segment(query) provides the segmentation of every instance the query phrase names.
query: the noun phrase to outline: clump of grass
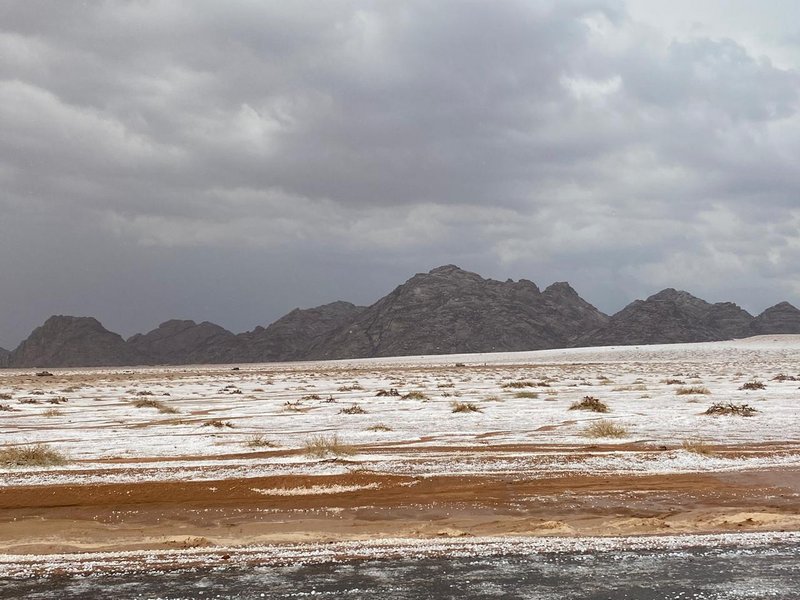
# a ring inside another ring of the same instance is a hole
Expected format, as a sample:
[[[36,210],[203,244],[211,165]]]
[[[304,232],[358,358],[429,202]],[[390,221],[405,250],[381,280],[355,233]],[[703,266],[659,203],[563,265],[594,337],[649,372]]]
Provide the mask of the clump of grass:
[[[708,443],[701,439],[694,438],[696,439],[689,439],[683,440],[681,446],[685,451],[702,455],[710,455],[713,453],[711,448]]]
[[[688,387],[679,387],[676,391],[676,395],[706,395],[711,394],[710,390],[706,387],[702,386],[690,386]]]
[[[32,398],[23,398],[19,400],[20,405],[21,404],[38,404],[40,403],[38,399]]]
[[[675,378],[671,378],[664,381],[665,384],[670,385],[684,385],[687,383],[683,380]]]
[[[55,466],[64,464],[67,460],[65,455],[45,444],[37,444],[32,446],[14,447],[0,449],[0,465],[11,467],[50,466]]]
[[[721,415],[742,416],[746,417],[753,416],[758,410],[744,403],[740,405],[738,405],[728,402],[730,403],[716,403],[707,409],[704,414],[709,415]]]
[[[301,400],[317,401],[322,399],[321,398],[318,394],[317,394],[311,394],[303,396],[302,396]]]
[[[257,449],[258,448],[270,448],[275,446],[275,444],[260,434],[256,434],[247,438],[245,445],[249,448]]]
[[[341,386],[336,390],[340,392],[357,391],[363,391],[364,389],[360,384],[356,383],[353,383],[355,384]]]
[[[388,389],[390,390],[380,389],[376,394],[377,397],[399,397],[400,395],[397,389],[393,388]]]
[[[569,408],[569,410],[583,410],[601,413],[605,413],[609,412],[608,406],[600,400],[592,396],[585,396],[582,400],[574,402]]]
[[[501,385],[501,388],[506,389],[520,389],[528,387],[537,387],[538,384],[535,382],[526,380],[524,381],[518,381],[508,382]]]
[[[60,397],[54,397],[47,400],[48,403],[56,405],[63,403],[67,403],[68,399],[67,398],[63,396],[58,396]]]
[[[539,397],[539,393],[531,391],[519,391],[514,394],[514,398],[527,399],[535,399]]]
[[[11,400],[13,396],[12,395],[11,393],[0,393],[0,400]]]
[[[4,404],[0,404],[0,411],[9,412],[10,412],[17,410],[13,408],[9,405]]]
[[[62,416],[63,412],[60,410],[56,408],[52,408],[45,410],[42,414],[46,417],[55,417]]]
[[[603,419],[592,423],[585,429],[583,431],[583,435],[594,438],[620,438],[625,437],[629,434],[626,428],[611,421]]]
[[[283,407],[285,411],[294,412],[302,412],[305,410],[300,401],[299,400],[294,402],[288,401],[284,403]]]
[[[152,396],[155,394],[152,392],[147,390],[143,390],[136,393],[137,396]]]
[[[393,431],[392,430],[392,428],[382,423],[378,423],[378,424],[373,425],[368,428],[368,431],[385,432]]]
[[[225,421],[218,419],[213,419],[203,423],[202,427],[212,427],[220,429],[223,428],[233,428],[236,426],[230,421]]]
[[[754,380],[749,382],[744,383],[739,389],[742,390],[761,390],[766,389],[766,385],[762,382],[757,380]]]
[[[798,377],[781,373],[772,378],[773,381],[783,382],[784,381],[796,381],[800,380]],[[1,396],[0,396],[1,399],[3,397]]]
[[[147,398],[149,399],[139,399],[132,402],[133,406],[137,408],[154,408],[163,414],[174,414],[178,413],[178,410],[158,400]]]
[[[411,391],[402,396],[402,399],[419,400],[429,400],[428,396],[422,392],[418,391]]]
[[[346,456],[354,453],[353,448],[344,444],[339,440],[338,435],[328,436],[319,435],[310,437],[305,443],[304,450],[306,454],[318,458],[322,458],[329,455],[338,456]]]
[[[484,398],[485,402],[486,401],[498,402],[502,400],[500,396],[496,395],[489,395]]]
[[[453,402],[451,405],[453,413],[462,413],[481,412],[481,410],[475,403],[469,402]]]
[[[341,414],[347,414],[351,415],[358,414],[366,414],[366,412],[359,404],[354,404],[349,407],[341,409],[339,412]]]
[[[445,383],[437,384],[437,388],[454,388],[455,386],[455,384],[451,382],[447,383]]]

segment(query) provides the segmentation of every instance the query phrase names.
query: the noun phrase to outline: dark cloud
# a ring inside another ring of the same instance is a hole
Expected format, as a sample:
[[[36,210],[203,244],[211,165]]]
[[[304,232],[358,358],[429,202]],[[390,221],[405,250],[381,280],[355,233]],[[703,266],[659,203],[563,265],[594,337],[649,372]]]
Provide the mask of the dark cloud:
[[[754,50],[743,37],[675,36],[652,22],[644,22],[625,3],[611,0],[382,2],[191,2],[155,1],[19,2],[0,5],[0,207],[1,345],[10,346],[51,313],[97,314],[111,327],[130,334],[173,316],[214,320],[237,331],[270,321],[289,309],[341,298],[368,303],[414,272],[452,261],[494,277],[527,277],[543,284],[569,279],[585,297],[607,311],[665,286],[684,287],[711,300],[734,299],[755,311],[783,298],[800,304],[797,276],[800,177],[795,165],[800,149],[800,72]]]

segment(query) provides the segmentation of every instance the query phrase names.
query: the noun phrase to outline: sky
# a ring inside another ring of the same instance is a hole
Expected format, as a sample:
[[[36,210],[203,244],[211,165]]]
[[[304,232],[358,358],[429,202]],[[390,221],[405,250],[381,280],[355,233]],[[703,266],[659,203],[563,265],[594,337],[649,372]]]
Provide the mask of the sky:
[[[784,299],[800,307],[800,3],[793,0],[481,0],[313,0],[138,0],[124,1],[6,0],[0,4],[0,347],[13,348],[52,313],[91,316],[127,337],[173,317],[212,321],[237,332],[268,324],[292,309],[344,299],[367,306],[419,271],[450,263],[495,279],[528,278],[541,286],[566,279],[587,300],[609,314],[667,287],[681,288],[709,301],[734,301],[754,314]]]

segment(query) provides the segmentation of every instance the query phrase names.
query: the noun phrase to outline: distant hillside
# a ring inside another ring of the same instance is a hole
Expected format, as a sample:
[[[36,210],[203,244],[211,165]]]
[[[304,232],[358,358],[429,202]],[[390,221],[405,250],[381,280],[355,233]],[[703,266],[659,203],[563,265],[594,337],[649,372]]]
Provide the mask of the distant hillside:
[[[153,364],[230,363],[525,350],[582,346],[650,344],[722,340],[761,334],[800,333],[800,310],[784,301],[754,317],[732,302],[711,304],[684,291],[669,288],[630,304],[609,318],[586,301],[566,282],[554,283],[542,291],[529,280],[500,282],[447,265],[415,275],[367,308],[340,301],[309,309],[296,309],[267,326],[237,335],[213,323],[184,320],[168,320],[149,333],[133,335],[126,341],[90,317],[52,316],[12,352],[0,349],[0,366],[24,367],[111,366]]]

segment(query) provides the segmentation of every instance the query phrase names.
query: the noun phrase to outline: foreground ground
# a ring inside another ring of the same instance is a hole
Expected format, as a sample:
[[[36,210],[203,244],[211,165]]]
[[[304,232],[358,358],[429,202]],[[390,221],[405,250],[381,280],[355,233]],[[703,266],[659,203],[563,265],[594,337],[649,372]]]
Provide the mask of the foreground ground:
[[[800,336],[764,336],[743,341],[684,345],[287,364],[99,370],[53,370],[53,377],[18,371],[0,371],[0,461],[13,462],[9,450],[37,447],[57,451],[66,461],[58,466],[0,465],[0,553],[13,554],[375,539],[526,535],[620,535],[800,529]],[[705,413],[717,403],[752,409],[750,416]],[[588,396],[607,406],[607,412],[570,409]]]

